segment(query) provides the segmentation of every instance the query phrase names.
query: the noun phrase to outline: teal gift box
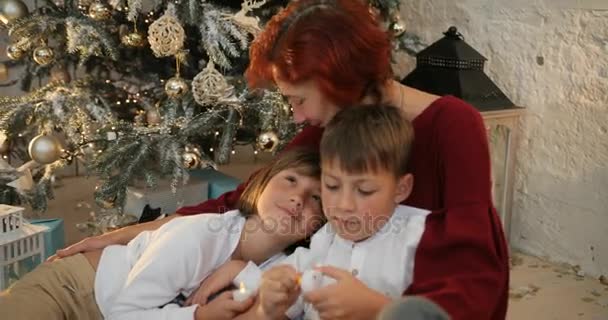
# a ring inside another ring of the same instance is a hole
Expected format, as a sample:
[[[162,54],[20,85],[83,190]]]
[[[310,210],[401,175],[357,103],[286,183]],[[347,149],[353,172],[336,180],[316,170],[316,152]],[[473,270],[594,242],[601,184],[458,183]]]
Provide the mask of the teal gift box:
[[[47,229],[44,233],[45,255],[45,259],[49,257],[54,254],[58,250],[64,248],[65,244],[64,224],[63,219],[57,219],[38,219],[30,220],[31,224],[43,226],[47,227]]]
[[[220,196],[224,193],[230,191],[235,190],[240,183],[242,183],[238,179],[215,170],[211,169],[205,169],[203,170],[198,170],[191,172],[192,176],[205,180],[208,184],[208,199],[214,199]]]

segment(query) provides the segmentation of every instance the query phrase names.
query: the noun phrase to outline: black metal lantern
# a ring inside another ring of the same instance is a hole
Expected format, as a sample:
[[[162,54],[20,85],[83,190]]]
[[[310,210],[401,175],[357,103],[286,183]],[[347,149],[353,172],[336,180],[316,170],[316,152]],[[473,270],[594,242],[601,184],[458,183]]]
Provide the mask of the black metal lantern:
[[[484,64],[487,59],[466,43],[462,35],[452,26],[444,33],[444,37],[420,52],[416,55],[417,67],[401,81],[404,84],[429,93],[440,95],[453,95],[466,101],[481,111],[490,111],[517,108],[484,72]]]

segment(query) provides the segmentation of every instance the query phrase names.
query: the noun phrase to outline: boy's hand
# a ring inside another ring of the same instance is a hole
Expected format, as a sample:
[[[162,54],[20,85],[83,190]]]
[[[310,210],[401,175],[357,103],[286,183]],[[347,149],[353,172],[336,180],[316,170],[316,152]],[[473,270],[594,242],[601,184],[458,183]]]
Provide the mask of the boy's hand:
[[[207,303],[207,301],[210,296],[231,285],[232,281],[247,264],[246,262],[239,260],[230,260],[222,265],[203,281],[201,283],[198,289],[189,296],[185,303],[187,306],[195,304],[203,305]]]
[[[321,319],[375,319],[382,308],[392,300],[380,293],[369,288],[362,282],[346,270],[328,266],[315,268],[320,271],[325,275],[334,279],[338,282],[310,292],[304,295],[304,299],[313,305],[318,312]]]
[[[300,289],[297,280],[299,276],[298,272],[291,266],[285,265],[281,265],[272,268],[263,274],[259,291],[260,307],[260,312],[265,319],[285,319],[285,313],[296,301],[300,293]]]
[[[233,319],[240,314],[246,311],[250,308],[254,301],[253,296],[241,302],[233,301],[231,291],[226,291],[213,300],[208,304],[199,306],[196,310],[194,320],[224,320]]]

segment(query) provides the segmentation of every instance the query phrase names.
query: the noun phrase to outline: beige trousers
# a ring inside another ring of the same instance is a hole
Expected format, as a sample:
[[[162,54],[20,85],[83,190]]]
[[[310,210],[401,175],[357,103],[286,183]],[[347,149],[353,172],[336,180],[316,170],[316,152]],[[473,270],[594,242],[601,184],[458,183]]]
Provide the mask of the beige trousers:
[[[103,318],[96,303],[94,295],[94,286],[95,272],[85,257],[81,254],[50,262],[43,263],[34,270],[26,275],[7,290],[0,293],[0,312],[2,319],[21,320],[35,320],[39,319],[50,320],[76,319],[81,320],[98,320]]]

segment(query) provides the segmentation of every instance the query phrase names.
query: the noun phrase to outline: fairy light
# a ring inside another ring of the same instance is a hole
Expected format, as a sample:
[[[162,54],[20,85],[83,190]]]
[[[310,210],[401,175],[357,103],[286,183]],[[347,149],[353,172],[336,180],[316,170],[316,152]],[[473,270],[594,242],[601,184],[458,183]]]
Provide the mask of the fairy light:
[[[117,105],[121,105],[121,102],[119,101],[116,102]]]
[[[209,149],[210,152],[214,152],[214,149],[212,148]]]

